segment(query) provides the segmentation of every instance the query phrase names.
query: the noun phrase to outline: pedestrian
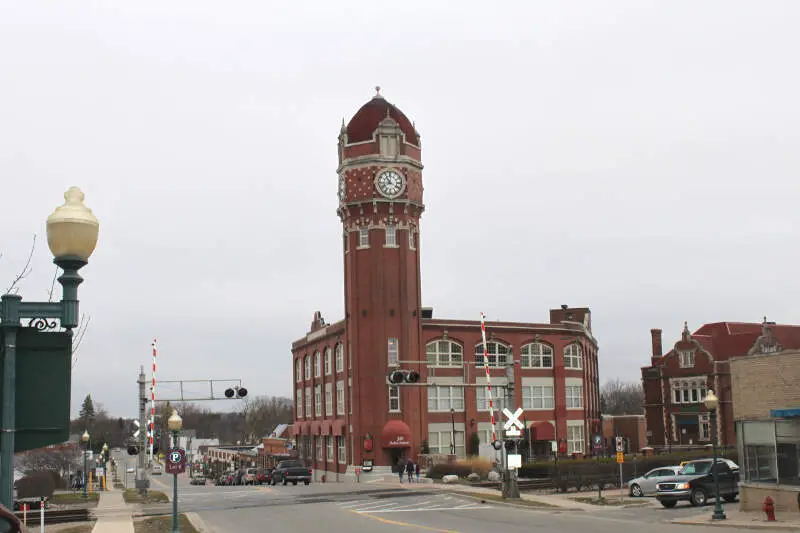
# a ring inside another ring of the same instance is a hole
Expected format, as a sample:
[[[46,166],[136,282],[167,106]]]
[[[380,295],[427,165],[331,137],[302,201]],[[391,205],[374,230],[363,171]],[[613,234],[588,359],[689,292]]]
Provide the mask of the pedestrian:
[[[413,477],[415,469],[415,466],[413,461],[409,458],[407,463],[406,466],[406,470],[408,477],[409,484],[413,482]]]
[[[400,483],[402,484],[403,480],[404,470],[405,470],[404,465],[402,461],[402,459],[401,458],[398,462],[397,469],[399,476]]]
[[[420,481],[421,468],[419,463],[417,463],[415,464],[415,468],[416,480],[418,484]]]

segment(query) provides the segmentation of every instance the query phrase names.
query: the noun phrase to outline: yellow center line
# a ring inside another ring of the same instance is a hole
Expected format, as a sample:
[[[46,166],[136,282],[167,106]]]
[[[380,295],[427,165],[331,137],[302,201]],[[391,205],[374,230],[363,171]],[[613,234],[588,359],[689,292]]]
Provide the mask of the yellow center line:
[[[349,510],[349,512],[354,513],[362,517],[368,518],[392,525],[415,528],[428,531],[432,531],[442,533],[460,533],[459,531],[432,527],[400,521],[392,520],[369,514],[363,514],[353,510]]]

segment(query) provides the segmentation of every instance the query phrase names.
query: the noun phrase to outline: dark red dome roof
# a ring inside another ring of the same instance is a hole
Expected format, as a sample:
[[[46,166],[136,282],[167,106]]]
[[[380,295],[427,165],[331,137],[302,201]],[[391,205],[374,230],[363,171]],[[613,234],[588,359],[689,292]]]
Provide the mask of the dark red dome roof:
[[[389,116],[396,121],[404,135],[407,142],[419,147],[419,140],[414,127],[409,119],[396,107],[384,99],[379,93],[362,106],[349,122],[346,128],[349,144],[371,140],[374,132],[382,120]]]

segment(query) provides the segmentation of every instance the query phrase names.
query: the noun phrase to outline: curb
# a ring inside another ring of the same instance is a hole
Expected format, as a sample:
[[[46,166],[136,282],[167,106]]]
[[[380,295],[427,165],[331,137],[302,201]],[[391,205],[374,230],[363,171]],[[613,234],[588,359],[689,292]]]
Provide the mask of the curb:
[[[678,519],[667,522],[672,524],[693,526],[714,527],[725,527],[733,529],[751,529],[785,531],[798,531],[798,525],[783,524],[769,525],[765,523],[754,522],[752,523],[741,522],[715,521],[704,521],[700,522],[683,519]]]
[[[582,512],[586,512],[586,509],[567,506],[561,506],[544,502],[540,502],[533,500],[534,504],[528,505],[505,501],[499,501],[492,499],[486,499],[487,502],[497,504],[510,506],[534,511],[557,512],[569,511]],[[478,500],[485,499],[483,494],[464,491],[442,489],[440,491],[467,497]],[[494,494],[487,493],[485,494],[494,496]]]
[[[213,529],[206,525],[197,512],[186,512],[185,515],[187,519],[194,528],[200,533],[217,533]]]

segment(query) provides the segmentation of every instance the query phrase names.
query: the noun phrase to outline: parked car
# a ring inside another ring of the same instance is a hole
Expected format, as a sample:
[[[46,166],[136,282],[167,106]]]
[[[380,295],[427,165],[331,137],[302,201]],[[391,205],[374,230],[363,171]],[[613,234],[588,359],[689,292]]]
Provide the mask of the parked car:
[[[288,460],[278,463],[272,473],[271,485],[275,485],[281,481],[285,486],[289,481],[294,485],[301,481],[306,485],[310,485],[312,474],[312,469],[305,466],[300,460]]]
[[[161,475],[162,473],[162,466],[160,465],[154,465],[152,468],[152,475]]]
[[[193,474],[191,478],[190,479],[190,484],[193,485],[205,485],[206,483],[206,477],[201,474]]]
[[[714,480],[714,470],[716,470],[719,481],[720,495],[727,502],[734,502],[738,495],[738,486],[740,478],[739,467],[732,460],[724,459],[718,459],[715,466],[713,459],[696,460],[687,462],[677,475],[659,482],[657,486],[656,498],[665,508],[672,508],[680,501],[688,501],[694,506],[701,506],[706,504],[709,498],[714,498],[715,491]]]
[[[255,485],[257,481],[257,475],[258,469],[254,468],[247,468],[242,477],[242,485]]]
[[[641,497],[655,494],[657,490],[657,486],[658,482],[663,481],[667,478],[676,476],[681,469],[681,466],[667,466],[654,469],[641,476],[633,479],[628,482],[629,494],[633,497]]]
[[[259,484],[270,484],[272,476],[272,468],[266,469],[258,469],[256,476],[256,482]]]

